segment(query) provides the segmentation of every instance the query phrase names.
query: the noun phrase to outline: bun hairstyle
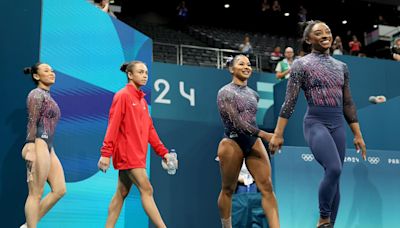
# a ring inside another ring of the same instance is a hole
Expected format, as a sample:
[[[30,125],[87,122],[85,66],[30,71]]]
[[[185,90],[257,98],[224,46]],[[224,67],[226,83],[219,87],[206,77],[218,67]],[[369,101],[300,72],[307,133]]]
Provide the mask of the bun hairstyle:
[[[229,56],[231,57],[228,57],[225,64],[226,64],[226,67],[231,67],[233,64],[234,57],[233,56]]]
[[[23,73],[26,74],[32,74],[32,67],[26,67],[23,69]]]
[[[133,70],[136,64],[144,64],[144,65],[146,64],[140,61],[132,61],[130,62],[126,62],[121,65],[120,69],[121,71],[126,73],[131,72],[133,72]]]
[[[238,57],[244,57],[248,58],[248,57],[242,54],[239,54],[233,57],[233,56],[228,57],[226,61],[226,67],[228,67],[228,68],[233,66],[235,62],[240,58]]]
[[[33,76],[33,75],[38,73],[38,70],[39,66],[43,63],[39,62],[30,67],[26,67],[23,69],[23,73],[26,74],[30,74],[32,76],[32,80],[37,84],[38,84],[38,80],[36,80]]]
[[[127,68],[129,64],[130,63],[123,63],[120,68],[121,71],[127,73]]]
[[[146,64],[140,61],[132,61],[130,62],[126,62],[121,65],[120,70],[128,75],[128,71],[129,72],[133,73],[134,68],[136,64],[144,64],[144,65]],[[129,81],[129,76],[128,78],[128,83]]]

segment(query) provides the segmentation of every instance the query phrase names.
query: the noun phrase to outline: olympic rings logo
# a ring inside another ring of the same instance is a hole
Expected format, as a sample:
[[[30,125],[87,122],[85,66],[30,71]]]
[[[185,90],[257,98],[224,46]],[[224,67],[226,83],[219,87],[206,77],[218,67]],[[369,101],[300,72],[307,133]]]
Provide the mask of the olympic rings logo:
[[[370,164],[374,164],[375,165],[379,163],[380,162],[380,158],[378,157],[368,157],[368,161]]]
[[[313,154],[301,154],[301,157],[304,161],[309,162],[313,161],[314,159],[314,158]]]

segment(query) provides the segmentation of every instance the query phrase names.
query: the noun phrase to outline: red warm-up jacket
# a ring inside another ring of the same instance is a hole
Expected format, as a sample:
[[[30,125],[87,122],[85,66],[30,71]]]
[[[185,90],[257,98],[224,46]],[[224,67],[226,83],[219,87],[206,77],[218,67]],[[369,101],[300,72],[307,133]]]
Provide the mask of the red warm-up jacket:
[[[143,91],[139,90],[132,84],[128,83],[125,88],[122,89],[115,94],[113,100],[110,110],[108,126],[101,151],[101,156],[108,157],[112,157],[114,168],[118,170],[123,170],[135,168],[145,168],[146,164],[146,158],[149,142],[155,151],[159,156],[164,157],[168,150],[161,141],[153,125],[153,123],[148,110],[148,104],[144,98],[145,94]]]

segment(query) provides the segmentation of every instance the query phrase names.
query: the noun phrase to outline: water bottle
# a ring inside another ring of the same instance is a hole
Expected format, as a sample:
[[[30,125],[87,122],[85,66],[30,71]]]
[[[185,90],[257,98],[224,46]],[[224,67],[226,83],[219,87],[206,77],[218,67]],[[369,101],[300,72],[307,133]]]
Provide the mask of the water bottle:
[[[169,153],[170,154],[168,163],[167,164],[168,169],[167,170],[168,174],[173,175],[176,173],[177,165],[177,155],[175,151],[175,149],[171,149]]]

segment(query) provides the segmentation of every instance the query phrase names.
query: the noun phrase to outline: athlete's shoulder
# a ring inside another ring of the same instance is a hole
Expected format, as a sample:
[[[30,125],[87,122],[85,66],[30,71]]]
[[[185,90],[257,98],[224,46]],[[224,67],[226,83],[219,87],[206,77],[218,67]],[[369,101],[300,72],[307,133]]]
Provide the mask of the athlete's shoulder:
[[[218,98],[230,97],[234,96],[235,93],[234,88],[235,87],[232,87],[231,83],[230,83],[226,85],[221,88],[218,92]]]
[[[38,88],[34,88],[36,89],[31,90],[28,95],[28,99],[43,99],[45,95],[45,93],[42,89]]]

